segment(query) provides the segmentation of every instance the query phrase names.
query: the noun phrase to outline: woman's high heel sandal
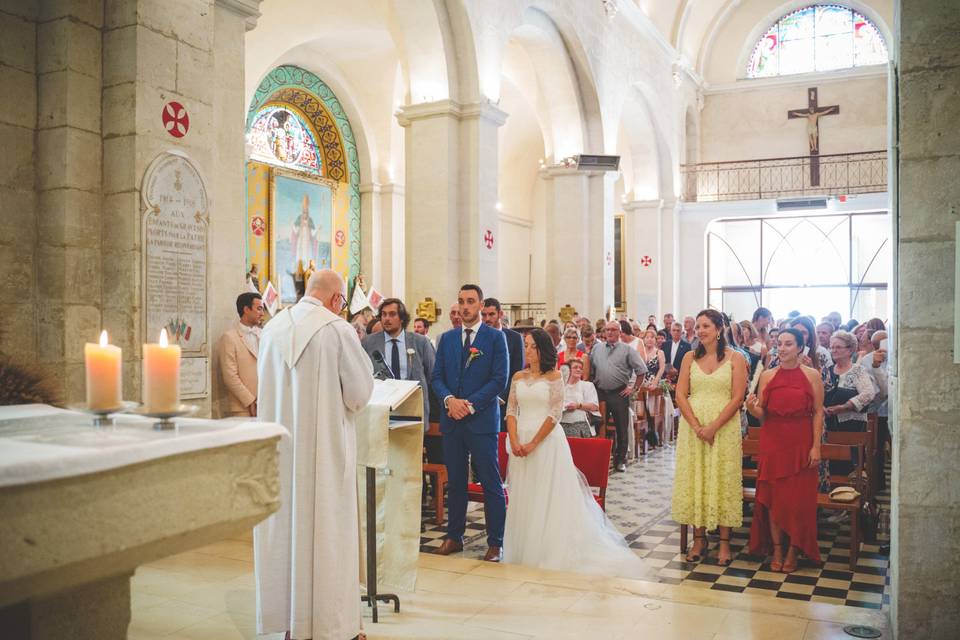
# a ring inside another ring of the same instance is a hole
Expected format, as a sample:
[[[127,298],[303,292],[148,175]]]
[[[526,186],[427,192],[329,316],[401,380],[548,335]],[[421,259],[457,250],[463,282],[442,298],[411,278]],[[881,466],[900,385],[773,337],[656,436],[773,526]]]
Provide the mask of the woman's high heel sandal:
[[[782,553],[781,554],[781,561],[778,562],[774,560],[771,560],[770,566],[772,572],[781,572],[783,568]],[[777,543],[773,543],[774,550],[782,548],[782,544]]]
[[[718,560],[717,562],[718,566],[725,567],[729,566],[732,562],[733,559],[732,554],[724,561],[719,560],[719,551],[718,552]],[[721,542],[727,542],[729,547],[730,538],[722,538],[722,537],[718,540]],[[717,548],[719,549],[719,544]]]
[[[692,548],[685,558],[685,562],[696,563],[701,562],[706,554],[707,550],[707,540],[706,535],[699,536],[694,533],[693,540],[704,540],[704,546],[700,553],[696,554],[693,553]]]
[[[782,568],[782,573],[788,574],[792,573],[796,571],[798,567],[798,559],[796,553],[792,562],[788,564],[787,560],[785,559]],[[789,548],[788,550],[788,556],[789,554]]]

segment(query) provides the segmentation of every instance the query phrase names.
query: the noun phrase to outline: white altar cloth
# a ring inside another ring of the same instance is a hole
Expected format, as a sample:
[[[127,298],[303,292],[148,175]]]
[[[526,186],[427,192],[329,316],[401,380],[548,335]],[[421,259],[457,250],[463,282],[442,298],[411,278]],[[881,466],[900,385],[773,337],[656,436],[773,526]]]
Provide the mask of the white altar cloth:
[[[289,437],[287,430],[280,424],[255,422],[219,421],[204,419],[178,419],[176,430],[160,431],[152,429],[155,420],[133,415],[114,415],[114,425],[99,427],[92,426],[92,416],[45,405],[34,404],[0,407],[0,487],[21,485],[105,471],[160,458],[195,451],[215,448],[279,436]]]

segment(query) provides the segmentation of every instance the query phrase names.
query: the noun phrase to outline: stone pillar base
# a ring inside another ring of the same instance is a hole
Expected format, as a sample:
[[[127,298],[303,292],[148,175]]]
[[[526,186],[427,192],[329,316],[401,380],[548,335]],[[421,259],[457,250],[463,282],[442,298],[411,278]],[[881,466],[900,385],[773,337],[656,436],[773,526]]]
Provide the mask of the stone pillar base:
[[[47,598],[32,600],[0,609],[0,628],[4,629],[3,636],[11,640],[124,640],[127,636],[127,629],[131,619],[130,580],[132,573],[124,573],[97,582],[81,585],[73,589],[55,594]]]

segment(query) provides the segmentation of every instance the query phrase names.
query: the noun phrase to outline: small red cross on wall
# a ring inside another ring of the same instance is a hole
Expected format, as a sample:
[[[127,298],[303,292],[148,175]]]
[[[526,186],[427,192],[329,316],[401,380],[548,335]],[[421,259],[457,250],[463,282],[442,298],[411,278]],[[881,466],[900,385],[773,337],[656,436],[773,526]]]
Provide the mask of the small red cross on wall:
[[[179,102],[171,101],[164,105],[162,112],[162,120],[164,128],[171,136],[178,138],[184,137],[189,129],[190,124],[189,119],[189,115],[184,107]]]
[[[653,261],[652,258],[646,255],[642,257],[641,261],[641,265],[645,267],[650,267]]]
[[[488,229],[485,234],[483,239],[486,246],[488,250],[492,250],[494,243],[494,236],[492,231]]]

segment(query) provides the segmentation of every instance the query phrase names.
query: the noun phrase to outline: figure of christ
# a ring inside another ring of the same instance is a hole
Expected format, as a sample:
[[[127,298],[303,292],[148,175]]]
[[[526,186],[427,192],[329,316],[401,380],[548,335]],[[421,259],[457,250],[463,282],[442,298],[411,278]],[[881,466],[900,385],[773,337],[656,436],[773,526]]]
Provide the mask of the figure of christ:
[[[833,114],[838,110],[838,106],[834,105],[818,109],[811,106],[806,110],[793,110],[788,112],[789,117],[794,118],[805,118],[807,122],[807,132],[809,148],[811,154],[815,154],[819,152],[819,121],[820,117]]]

